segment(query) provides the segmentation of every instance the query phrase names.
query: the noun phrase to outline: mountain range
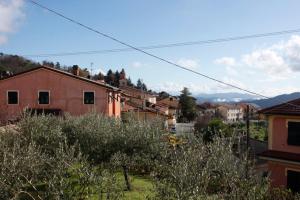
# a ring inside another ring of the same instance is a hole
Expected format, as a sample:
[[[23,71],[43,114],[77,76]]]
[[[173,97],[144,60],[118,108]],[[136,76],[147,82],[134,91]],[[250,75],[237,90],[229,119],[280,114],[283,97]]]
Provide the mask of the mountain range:
[[[216,103],[229,102],[235,102],[248,101],[252,101],[257,99],[257,96],[252,95],[248,94],[238,93],[215,93],[211,94],[203,93],[196,96],[197,100],[199,103],[206,102]]]
[[[258,97],[253,95],[240,93],[221,93],[207,94],[203,93],[196,96],[198,104],[199,103],[207,102],[216,103],[229,103],[242,102],[251,103],[255,104],[261,108],[264,108],[279,104],[299,98],[300,98],[300,92],[296,92],[294,93],[288,94],[284,94],[280,95],[267,99],[258,98]]]

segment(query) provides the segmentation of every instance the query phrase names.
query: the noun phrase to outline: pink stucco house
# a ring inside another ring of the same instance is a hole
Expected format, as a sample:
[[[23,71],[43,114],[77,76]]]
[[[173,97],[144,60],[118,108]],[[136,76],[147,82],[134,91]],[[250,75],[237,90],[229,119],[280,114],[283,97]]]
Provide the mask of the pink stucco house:
[[[48,67],[43,66],[8,77],[4,79],[0,80],[0,123],[6,123],[11,120],[17,120],[25,109],[28,109],[37,112],[51,113],[57,115],[61,115],[68,113],[75,116],[82,115],[86,113],[94,111],[100,113],[113,117],[120,117],[121,109],[120,111],[121,96],[119,89],[103,83],[79,76],[79,68],[77,67],[73,68],[73,73],[71,73]]]
[[[293,191],[300,192],[300,99],[296,99],[287,103],[282,104],[261,110],[259,113],[265,116],[268,122],[268,150],[260,154],[260,158],[267,160],[268,164],[268,169],[270,173],[271,183],[272,187],[285,187],[289,188]]]

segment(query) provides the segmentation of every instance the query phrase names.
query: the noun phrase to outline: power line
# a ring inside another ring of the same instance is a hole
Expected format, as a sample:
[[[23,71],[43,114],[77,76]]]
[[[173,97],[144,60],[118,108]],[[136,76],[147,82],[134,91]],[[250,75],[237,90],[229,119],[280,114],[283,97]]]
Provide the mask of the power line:
[[[222,81],[210,76],[196,71],[185,67],[163,58],[153,54],[145,51],[145,50],[139,48],[131,45],[116,38],[105,33],[99,31],[95,29],[80,22],[70,18],[56,11],[45,6],[40,4],[33,0],[26,0],[34,4],[39,7],[44,9],[60,17],[64,18],[64,19],[95,33],[102,36],[114,41],[125,46],[142,53],[166,63],[176,67],[193,73],[198,75],[216,82],[245,92],[268,99],[271,97],[266,96],[250,90],[242,88],[238,86]],[[287,104],[294,105],[292,106],[300,107],[300,106],[285,102]]]
[[[147,46],[141,46],[136,48],[144,50],[158,49],[165,48],[180,47],[184,46],[201,45],[217,43],[221,43],[225,42],[249,39],[267,37],[275,36],[294,33],[299,33],[300,29],[289,29],[291,30],[286,30],[274,32],[263,33],[248,35],[231,37],[214,39],[207,40],[193,41],[177,43],[163,44]],[[25,57],[53,57],[68,56],[81,55],[100,54],[113,53],[124,52],[133,51],[136,49],[128,48],[118,48],[114,49],[105,49],[101,50],[85,51],[70,52],[50,53],[36,54],[22,55]]]

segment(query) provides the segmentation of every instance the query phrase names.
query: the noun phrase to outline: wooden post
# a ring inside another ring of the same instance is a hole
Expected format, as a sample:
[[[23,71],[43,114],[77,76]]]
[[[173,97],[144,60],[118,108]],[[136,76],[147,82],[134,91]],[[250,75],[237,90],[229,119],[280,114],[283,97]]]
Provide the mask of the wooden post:
[[[250,126],[250,120],[249,109],[249,105],[247,105],[246,122],[246,130],[247,128],[246,133],[246,178],[248,178],[248,173],[249,157],[250,150],[249,147],[249,142]]]

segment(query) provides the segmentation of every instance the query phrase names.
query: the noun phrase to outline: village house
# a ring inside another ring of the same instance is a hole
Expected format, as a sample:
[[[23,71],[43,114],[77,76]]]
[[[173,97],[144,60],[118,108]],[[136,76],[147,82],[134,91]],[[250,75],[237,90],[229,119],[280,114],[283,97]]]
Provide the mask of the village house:
[[[0,119],[1,123],[5,123],[19,119],[22,112],[26,109],[38,113],[42,112],[57,115],[62,115],[66,113],[76,116],[85,114],[92,111],[113,117],[120,117],[121,113],[120,106],[121,98],[119,89],[103,83],[79,76],[79,66],[73,66],[73,73],[71,73],[48,67],[43,66],[14,75],[0,80]]]
[[[216,114],[216,110],[218,106],[219,105],[207,102],[205,102],[201,104],[197,104],[197,109],[200,117],[201,116],[206,115],[206,116],[217,117]]]
[[[260,154],[260,158],[267,160],[268,164],[268,171],[270,172],[271,184],[274,187],[286,187],[290,189],[295,192],[300,192],[300,98],[289,102],[264,109],[258,112],[268,121],[268,150]]]
[[[119,86],[122,93],[122,104],[121,108],[123,119],[130,115],[135,119],[144,121],[157,119],[161,120],[166,128],[170,127],[175,126],[176,122],[175,109],[177,109],[178,105],[173,106],[173,104],[168,104],[168,101],[158,102],[157,100],[157,96],[147,91],[141,90],[143,89],[138,89],[132,86],[128,86],[125,72],[121,72],[120,75]]]
[[[150,121],[157,120],[161,121],[165,129],[166,128],[167,129],[172,123],[171,121],[170,123],[169,117],[165,110],[160,110],[156,108],[155,109],[155,105],[150,107],[145,106],[145,107],[140,106],[140,105],[130,101],[128,101],[124,103],[122,107],[122,118],[123,120],[127,120],[128,117],[132,117],[134,119],[141,121]]]
[[[225,122],[230,123],[238,122],[243,120],[244,118],[244,111],[242,107],[236,104],[230,105],[232,104],[223,104],[221,105],[220,105],[216,108],[216,112],[223,118]]]
[[[164,106],[168,107],[168,114],[171,115],[176,116],[176,118],[179,114],[179,99],[178,101],[177,97],[171,96],[157,100],[157,104],[160,105],[166,105]]]

